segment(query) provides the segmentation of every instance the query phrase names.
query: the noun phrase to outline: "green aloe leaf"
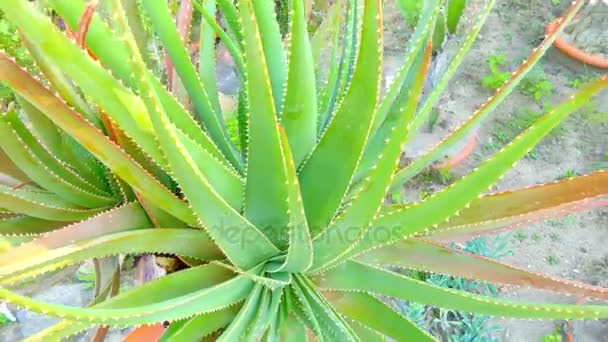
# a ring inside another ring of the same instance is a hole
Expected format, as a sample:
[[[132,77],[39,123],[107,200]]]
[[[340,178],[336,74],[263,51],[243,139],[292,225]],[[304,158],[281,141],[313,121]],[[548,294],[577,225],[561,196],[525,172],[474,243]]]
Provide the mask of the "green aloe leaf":
[[[190,60],[190,56],[180,37],[174,21],[171,16],[169,9],[164,1],[156,0],[151,0],[143,3],[143,7],[172,61],[176,71],[188,93],[191,100],[196,109],[199,121],[203,123],[209,134],[218,145],[228,159],[235,165],[241,164],[237,150],[230,140],[221,113],[214,110],[209,95],[203,85],[193,65]]]
[[[190,224],[196,223],[190,210],[184,201],[179,199],[108,138],[79,114],[75,112],[43,86],[25,71],[19,67],[7,56],[0,54],[0,67],[3,72],[0,76],[18,93],[39,109],[61,128],[80,143],[130,185],[141,193],[144,198],[157,205],[172,215]],[[72,220],[83,219],[84,217],[73,219],[68,216],[65,220]]]
[[[305,271],[312,265],[312,243],[301,197],[300,188],[296,172],[295,162],[290,150],[287,136],[284,130],[280,130],[282,140],[284,165],[287,176],[288,188],[289,221],[288,225],[289,235],[288,248],[286,257],[284,262],[276,267],[269,266],[268,272],[287,272],[296,273]]]
[[[99,59],[102,64],[112,71],[113,75],[132,88],[136,88],[135,81],[131,76],[130,63],[125,63],[130,57],[128,50],[112,31],[97,15],[94,15],[88,29],[86,41],[88,46]],[[187,111],[168,91],[158,78],[148,71],[148,76],[165,109],[170,114],[170,120],[181,130],[223,162],[229,163],[217,146]],[[78,26],[81,14],[85,7],[84,0],[49,0],[49,4],[55,10],[73,27]],[[239,162],[232,165],[241,172],[243,167]]]
[[[241,20],[244,30],[244,49],[247,62],[247,94],[249,109],[248,118],[247,175],[245,197],[245,216],[255,225],[278,247],[284,247],[287,233],[284,228],[289,221],[287,197],[288,196],[287,177],[284,166],[282,150],[290,146],[281,147],[279,128],[275,102],[270,85],[272,81],[270,72],[274,67],[262,43],[266,40],[266,36],[261,36],[264,26],[263,21],[268,20],[263,13],[255,12],[256,5],[249,0],[242,0],[240,4],[241,14]]]
[[[467,238],[481,234],[495,233],[500,230],[510,229],[545,218],[568,214],[600,206],[608,200],[608,172],[604,169],[587,175],[575,177],[515,190],[487,195],[473,201],[456,216],[452,217],[449,221],[441,223],[431,234],[432,238],[436,240],[446,240]]]
[[[356,189],[352,199],[342,210],[340,215],[320,234],[313,239],[314,254],[313,271],[324,267],[344,255],[356,245],[356,241],[360,240],[369,228],[370,224],[382,205],[387,189],[394,175],[394,171],[399,162],[406,138],[409,134],[407,124],[414,115],[431,60],[431,45],[426,49],[415,79],[407,93],[408,100],[401,107],[390,114],[383,124],[387,129],[387,135],[383,140],[384,144],[381,148],[379,159],[367,176]],[[405,132],[402,131],[405,126]]]
[[[318,281],[319,288],[335,291],[362,291],[440,307],[442,308],[470,313],[493,315],[516,318],[569,319],[599,319],[608,317],[608,306],[594,305],[564,305],[525,303],[517,303],[509,301],[436,286],[428,283],[412,279],[393,272],[387,271],[356,262],[348,262],[323,275]],[[378,320],[385,319],[379,315]]]
[[[105,209],[99,208],[89,209],[78,206],[66,201],[54,194],[44,191],[32,191],[24,189],[15,190],[0,184],[0,207],[4,208],[16,213],[25,214],[34,217],[54,221],[62,221],[66,222],[82,220],[101,212]]]
[[[66,224],[66,223],[59,221],[52,221],[26,216],[17,216],[13,217],[0,219],[0,236],[16,236],[23,235],[28,236],[42,234],[56,229]]]
[[[304,11],[304,3],[299,0],[294,0],[292,6],[293,13],[291,23],[291,29],[288,74],[287,84],[283,111],[281,117],[281,123],[285,128],[294,157],[296,165],[300,165],[313,149],[316,144],[317,130],[317,106],[315,70],[310,41],[308,37],[307,24]]]
[[[462,278],[480,280],[498,284],[522,286],[564,293],[568,295],[606,299],[608,298],[608,289],[535,273],[519,268],[438,244],[431,241],[420,239],[410,239],[370,251],[357,259],[361,262],[372,265],[381,265],[385,267],[397,267],[414,270],[446,274]]]
[[[174,322],[168,328],[159,341],[159,342],[190,341],[199,340],[226,326],[231,322],[232,322],[241,308],[238,306],[233,306],[214,312],[198,315],[190,319]]]
[[[455,35],[461,16],[462,18],[467,1],[465,0],[452,0],[448,2],[447,11],[447,24],[448,32]]]
[[[272,243],[254,226],[224,200],[214,189],[206,177],[202,174],[184,145],[175,129],[170,123],[160,104],[157,94],[151,86],[144,71],[145,67],[135,43],[127,25],[121,5],[115,0],[113,8],[115,13],[114,20],[128,47],[132,56],[131,62],[138,87],[149,112],[161,146],[168,160],[174,177],[181,187],[193,210],[197,217],[197,225],[203,226],[224,254],[238,267],[245,269],[252,267],[262,261],[276,255],[278,251]]]
[[[431,342],[436,340],[425,331],[419,328],[407,318],[396,312],[383,302],[371,295],[364,293],[350,292],[352,293],[338,292],[328,292],[326,295],[331,303],[342,313],[365,326],[397,341],[421,341]]]
[[[317,235],[321,228],[326,226],[335,214],[348,189],[359,161],[369,134],[379,93],[381,68],[381,52],[378,48],[378,42],[382,42],[381,15],[381,4],[376,0],[366,0],[364,8],[364,18],[360,53],[351,83],[343,101],[311,156],[301,169],[300,176],[302,194],[312,235]]]
[[[47,251],[40,251],[36,256],[24,257],[13,262],[0,262],[0,283],[5,284],[14,282],[25,278],[34,276],[92,258],[101,258],[114,255],[126,254],[162,253],[204,260],[212,260],[224,257],[214,244],[203,231],[190,229],[170,229],[157,228],[145,230],[139,229],[131,231],[110,234]],[[15,255],[20,255],[22,251],[17,248],[9,250],[1,256],[9,258]]]

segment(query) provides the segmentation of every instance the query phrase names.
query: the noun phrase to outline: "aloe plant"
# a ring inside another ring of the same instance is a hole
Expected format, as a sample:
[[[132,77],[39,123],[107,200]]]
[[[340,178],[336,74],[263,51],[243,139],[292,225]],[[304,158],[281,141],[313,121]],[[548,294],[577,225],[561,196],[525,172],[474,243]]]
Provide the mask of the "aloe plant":
[[[81,0],[45,0],[77,36],[59,30],[36,4],[26,0],[0,1],[0,8],[18,28],[45,80],[31,75],[6,54],[0,54],[0,79],[14,90],[19,101],[1,116],[0,233],[11,241],[25,241],[0,255],[0,300],[28,310],[62,318],[62,322],[29,338],[37,341],[58,340],[94,327],[144,326],[135,333],[162,333],[161,340],[308,340],[369,340],[430,341],[434,338],[383,302],[385,296],[466,312],[529,319],[608,319],[608,306],[520,303],[442,288],[392,271],[398,268],[447,274],[499,284],[528,286],[577,296],[608,299],[607,289],[538,274],[450,248],[447,241],[509,229],[534,220],[605,205],[608,192],[608,173],[604,171],[504,193],[484,194],[508,170],[571,113],[608,86],[608,75],[590,82],[537,120],[531,127],[461,180],[418,203],[383,206],[385,196],[427,167],[487,117],[531,69],[583,4],[575,1],[556,32],[549,35],[502,87],[443,142],[403,169],[396,170],[401,152],[422,125],[477,35],[495,1],[486,2],[447,71],[422,103],[420,96],[431,58],[433,30],[444,0],[425,0],[399,72],[384,96],[380,96],[382,68],[382,2],[378,0],[336,1],[320,31],[310,39],[304,1],[290,1],[289,35],[282,38],[272,1],[184,0],[179,3],[176,22],[164,0],[146,0],[140,4],[155,36],[148,35],[135,6],[124,6],[120,0],[107,0],[104,13]],[[95,259],[97,297],[90,307],[80,308],[40,302],[15,291],[18,286],[58,275],[67,267],[89,259]],[[241,148],[237,148],[228,135],[215,80],[215,36],[230,50],[242,85],[238,105]],[[189,267],[118,294],[118,257],[125,254],[167,254],[180,257]],[[159,68],[148,54],[155,43],[165,51],[169,68]],[[189,37],[199,37],[198,63],[192,63]],[[331,46],[329,68],[319,61],[323,44]],[[215,22],[216,10],[224,16],[224,29]],[[200,11],[201,23],[192,19],[194,10]],[[170,323],[166,331],[158,327],[160,322]]]

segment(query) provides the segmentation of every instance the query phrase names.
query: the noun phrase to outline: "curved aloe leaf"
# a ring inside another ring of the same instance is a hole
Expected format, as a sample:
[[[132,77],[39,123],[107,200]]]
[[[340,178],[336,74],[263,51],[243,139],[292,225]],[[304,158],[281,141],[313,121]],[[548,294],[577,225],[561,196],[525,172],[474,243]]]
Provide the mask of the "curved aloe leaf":
[[[168,328],[159,341],[159,342],[182,341],[190,341],[199,340],[226,326],[233,321],[241,307],[237,306],[232,306],[225,309],[196,316],[190,319],[174,322]]]
[[[370,132],[374,111],[379,95],[381,68],[381,53],[378,42],[382,42],[381,3],[377,0],[366,0],[361,46],[359,57],[350,86],[344,99],[312,154],[302,168],[300,175],[302,194],[312,235],[317,235],[322,227],[326,226],[335,214],[348,189],[358,164],[366,142]],[[326,177],[332,174],[331,181]],[[328,181],[319,181],[324,179]]]
[[[27,257],[22,257],[20,248],[12,249],[1,255],[5,258],[21,255],[21,259],[10,259],[14,262],[0,262],[0,283],[6,284],[34,276],[92,258],[101,258],[114,255],[126,254],[162,253],[204,260],[211,260],[223,257],[206,234],[202,230],[180,229],[170,229],[156,228],[147,230],[138,229],[133,231],[123,232],[105,235],[94,239],[82,241],[59,248],[46,251],[38,251],[38,255]]]
[[[313,252],[311,238],[307,223],[300,192],[300,188],[296,172],[295,162],[290,150],[287,136],[284,130],[280,129],[283,149],[284,166],[287,176],[288,188],[289,221],[288,225],[289,235],[288,248],[286,257],[284,262],[275,268],[269,266],[268,272],[285,272],[296,273],[305,271],[311,266]]]
[[[158,139],[173,172],[173,176],[180,185],[193,210],[197,217],[198,225],[203,225],[218,246],[236,266],[246,270],[262,261],[276,255],[278,251],[272,243],[253,225],[230,206],[213,188],[207,179],[200,171],[180,140],[177,133],[170,123],[165,113],[161,108],[158,97],[148,81],[143,62],[129,29],[120,3],[115,0],[113,8],[115,13],[114,20],[122,35],[132,55],[131,63],[134,71],[134,76],[148,110],[157,134]]]
[[[514,228],[544,218],[568,214],[574,212],[608,205],[608,171],[600,170],[588,175],[571,178],[515,190],[487,195],[473,201],[456,216],[452,217],[449,221],[440,224],[437,229],[430,232],[433,240],[444,240],[468,238],[480,234],[496,233],[498,230]]]
[[[379,159],[362,183],[355,191],[352,199],[342,210],[339,216],[320,234],[313,239],[314,254],[313,271],[322,268],[345,254],[356,245],[356,241],[360,240],[370,227],[370,223],[381,207],[388,187],[394,175],[394,171],[399,161],[405,140],[409,133],[407,124],[414,115],[431,59],[432,48],[429,42],[422,59],[422,64],[417,73],[416,78],[407,93],[408,99],[399,110],[388,116],[384,124],[387,129],[387,135],[384,140]],[[405,127],[406,133],[401,131]],[[332,236],[338,238],[333,240]]]
[[[104,210],[104,208],[89,209],[74,205],[49,192],[41,191],[32,191],[23,189],[15,190],[0,184],[0,207],[7,209],[15,213],[19,213],[43,219],[55,221],[76,221],[88,218]]]
[[[241,20],[244,30],[244,48],[245,56],[248,61],[246,66],[247,76],[247,94],[249,109],[248,117],[247,174],[245,197],[245,216],[265,234],[276,246],[283,248],[287,233],[284,228],[289,221],[287,197],[288,190],[286,185],[287,181],[281,147],[279,128],[276,107],[276,94],[273,95],[270,85],[273,81],[270,72],[274,68],[272,56],[267,56],[268,52],[264,47],[261,34],[269,18],[265,17],[268,13],[260,13],[256,12],[258,5],[264,8],[273,3],[263,2],[267,5],[261,5],[259,1],[242,0],[239,2],[241,11]]]
[[[91,23],[88,29],[86,41],[88,46],[105,66],[111,70],[113,74],[123,82],[131,87],[135,88],[134,80],[131,75],[130,63],[125,63],[130,57],[128,50],[110,29],[97,15],[93,15]],[[178,128],[186,133],[199,144],[209,151],[217,158],[229,164],[229,162],[209,136],[201,129],[199,125],[180,103],[169,93],[167,88],[149,71],[148,76],[166,111],[171,114],[170,119]],[[84,0],[49,0],[49,4],[71,25],[77,25],[81,14],[85,7]],[[233,164],[241,173],[242,164]]]
[[[562,305],[527,303],[516,303],[504,300],[436,286],[391,272],[356,262],[348,262],[321,276],[317,282],[320,288],[333,291],[360,291],[397,298],[408,301],[412,301],[464,312],[518,318],[569,319],[595,319],[608,318],[608,306],[594,305]]]
[[[372,265],[381,265],[385,267],[398,267],[416,270],[447,274],[457,277],[480,280],[499,284],[525,286],[579,296],[606,299],[608,298],[608,289],[535,273],[486,258],[462,251],[446,247],[430,241],[419,239],[410,239],[370,251],[357,259],[361,262]]]
[[[0,219],[0,236],[18,236],[23,235],[25,236],[42,234],[56,229],[65,225],[65,222],[57,221],[52,221],[26,216],[15,216],[17,217],[4,218]]]
[[[299,0],[295,0],[292,7],[293,13],[291,23],[290,49],[289,54],[288,74],[283,111],[281,117],[281,123],[285,128],[294,157],[296,166],[300,165],[313,149],[316,143],[317,131],[317,97],[314,62],[307,30],[307,23],[304,11],[304,3]]]
[[[164,46],[172,61],[176,71],[179,75],[195,107],[198,118],[204,125],[212,138],[218,145],[228,159],[235,165],[239,165],[241,162],[236,149],[230,140],[220,112],[216,112],[213,108],[208,95],[192,63],[191,63],[189,54],[180,38],[174,22],[171,17],[169,9],[164,1],[154,0],[143,2],[143,7]]]
[[[2,80],[6,82],[18,93],[39,109],[61,128],[73,137],[119,176],[141,193],[147,199],[181,220],[190,224],[194,224],[192,213],[185,203],[180,200],[102,133],[85,119],[71,109],[64,103],[17,65],[6,55],[0,53],[0,67],[3,71]]]
[[[329,292],[325,294],[329,301],[341,312],[347,316],[363,325],[397,341],[406,341],[411,340],[425,342],[432,342],[436,340],[425,331],[419,328],[407,318],[396,312],[384,303],[369,294],[353,292],[349,293],[341,292]]]

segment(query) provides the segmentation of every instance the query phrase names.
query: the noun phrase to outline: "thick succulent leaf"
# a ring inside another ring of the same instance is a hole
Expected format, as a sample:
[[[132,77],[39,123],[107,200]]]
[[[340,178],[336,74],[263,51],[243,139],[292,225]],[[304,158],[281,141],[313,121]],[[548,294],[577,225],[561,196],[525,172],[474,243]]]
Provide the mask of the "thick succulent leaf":
[[[23,171],[13,163],[11,159],[7,156],[0,147],[0,179],[7,176],[13,180],[18,181],[25,183],[32,182]]]
[[[514,90],[519,83],[536,64],[544,54],[552,45],[558,35],[574,16],[583,3],[580,1],[574,3],[565,15],[558,29],[553,33],[546,36],[544,40],[532,53],[512,75],[510,79],[492,96],[472,114],[470,118],[435,147],[398,172],[394,180],[391,188],[396,189],[405,182],[413,177],[433,162],[439,159],[445,151],[455,144],[460,141],[475,128]],[[431,108],[430,104],[437,99],[431,95],[412,124],[412,129],[416,130],[422,122],[421,120]],[[436,87],[434,91],[438,91]]]
[[[4,284],[11,283],[25,278],[34,276],[92,258],[100,258],[113,255],[128,254],[160,253],[181,256],[203,260],[212,260],[224,257],[203,231],[191,229],[174,229],[156,228],[147,230],[136,229],[138,230],[110,234],[46,251],[39,251],[37,255],[31,255],[27,257],[22,257],[23,250],[16,248],[1,255],[4,259],[18,255],[22,258],[0,263],[0,283]]]
[[[381,59],[382,25],[381,2],[377,0],[366,0],[364,8],[364,18],[360,53],[350,86],[344,99],[316,148],[301,170],[300,177],[303,198],[312,235],[317,235],[320,230],[327,225],[338,209],[349,187],[365,146],[373,119],[375,106],[378,100],[381,69]]]
[[[415,25],[418,19],[419,14],[421,10],[421,3],[417,0],[396,0],[396,3],[401,13],[406,21],[410,25]]]
[[[383,97],[377,109],[372,128],[372,132],[376,133],[385,119],[389,113],[400,109],[408,98],[403,95],[413,83],[418,73],[417,71],[420,66],[420,61],[424,52],[424,48],[436,20],[439,14],[444,1],[435,0],[424,3],[420,20],[414,32],[408,41],[404,61],[401,67]],[[374,144],[374,140],[378,139],[376,134],[369,144]],[[366,151],[364,158],[369,158],[370,151]],[[371,149],[368,144],[367,149]],[[361,165],[365,165],[364,160]]]
[[[358,322],[397,341],[422,341],[431,342],[436,340],[425,331],[419,328],[407,318],[396,312],[387,305],[370,294],[354,292],[329,292],[324,294],[335,308],[345,315]]]
[[[262,306],[264,297],[267,292],[262,285],[256,284],[243,305],[234,319],[217,340],[219,342],[227,342],[237,340],[247,335],[247,329],[249,325],[255,317],[256,313],[267,309]]]
[[[312,265],[312,255],[313,255],[311,238],[305,214],[300,192],[300,188],[296,172],[296,168],[293,157],[290,150],[287,136],[284,130],[280,130],[283,149],[284,168],[287,174],[288,190],[289,221],[288,225],[289,235],[289,245],[286,257],[284,262],[275,268],[269,265],[268,272],[285,272],[298,273],[306,270]]]
[[[180,321],[173,322],[165,332],[158,342],[198,341],[218,330],[225,327],[234,320],[240,309],[239,306],[233,306],[214,312],[198,315],[192,318]]]
[[[294,157],[296,165],[300,165],[313,149],[316,143],[317,131],[317,98],[314,61],[308,36],[307,23],[304,11],[304,3],[299,0],[293,1],[291,27],[287,85],[283,111],[281,117],[281,123],[285,128]]]
[[[159,0],[151,0],[143,2],[143,7],[172,61],[176,71],[185,87],[195,108],[199,121],[203,123],[209,134],[225,155],[234,165],[240,164],[240,160],[237,150],[230,140],[221,113],[214,111],[208,95],[190,59],[190,56],[180,37],[166,2]]]
[[[197,217],[198,224],[204,226],[218,246],[237,267],[247,269],[270,257],[275,255],[279,252],[270,241],[254,226],[236,211],[215,191],[206,177],[202,174],[180,139],[178,134],[161,108],[158,97],[148,81],[143,62],[127,26],[123,11],[120,4],[115,0],[113,4],[114,20],[128,47],[132,56],[130,61],[138,87],[149,112],[161,146],[167,158],[174,177],[179,184]]]
[[[109,256],[111,257],[95,258],[93,260],[95,275],[94,297],[92,305],[102,301],[117,294],[120,286],[120,265],[119,256]],[[103,333],[103,331],[99,332],[98,334]]]
[[[206,23],[209,33],[213,33],[218,36],[230,54],[237,68],[237,72],[242,76],[244,74],[245,66],[243,58],[243,53],[240,48],[240,47],[228,33],[220,26],[216,20],[215,11],[212,11],[211,5],[212,1],[208,0],[204,0],[204,5],[210,7],[205,7],[196,1],[193,2],[194,6],[200,13],[203,20],[201,24]],[[212,88],[217,86],[214,84],[208,83],[210,80],[206,80],[208,71],[204,72],[201,68],[202,65],[199,65],[199,74],[206,88],[208,84],[210,88],[206,90],[211,97]],[[211,51],[208,50],[202,51],[205,44],[209,47],[213,47],[215,52],[215,46],[214,44],[204,43],[203,37],[201,35],[201,49],[199,53],[200,59]],[[209,61],[207,68],[213,67],[215,70],[215,53],[213,55],[209,55]],[[214,36],[208,37],[206,41],[214,42]],[[221,13],[226,17],[226,12]],[[220,2],[226,2],[226,0],[221,0]],[[239,15],[236,12],[234,14]]]
[[[17,294],[0,287],[0,299],[19,307],[26,307],[32,311],[74,320],[87,320],[92,324],[115,325],[134,325],[155,323],[170,320],[182,319],[190,316],[215,311],[236,304],[245,298],[251,291],[254,282],[243,276],[238,276],[232,279],[211,287],[200,289],[181,295],[174,295],[175,290],[182,291],[179,284],[174,284],[172,288],[156,288],[156,291],[166,294],[174,293],[172,297],[157,301],[152,298],[147,298],[145,302],[135,306],[129,305],[121,305],[112,309],[108,304],[102,308],[79,308],[61,305],[44,303]],[[118,296],[113,298],[117,300],[124,297]],[[112,304],[118,301],[111,301]],[[107,301],[100,304],[111,302]]]
[[[322,289],[349,292],[367,292],[440,307],[447,309],[471,313],[518,318],[557,319],[600,319],[608,317],[608,306],[602,305],[564,305],[525,303],[518,303],[437,286],[357,262],[350,261],[328,272],[317,280],[318,286]]]
[[[591,208],[608,205],[608,171],[601,170],[587,175],[555,181],[548,183],[515,190],[487,195],[471,202],[469,206],[448,221],[441,223],[431,234],[433,240],[463,239],[482,234],[495,233],[499,230],[508,229],[521,226],[537,220],[553,217]]]
[[[334,59],[329,67],[329,74],[328,81],[325,88],[321,94],[320,105],[321,110],[319,124],[319,132],[324,133],[331,120],[336,115],[336,110],[344,99],[351,80],[352,80],[358,53],[357,49],[360,44],[360,24],[362,12],[359,8],[359,0],[346,2],[342,37],[341,39],[339,31],[335,32],[334,55],[332,58],[337,58],[339,49],[339,59]],[[340,38],[342,41],[339,45]]]
[[[92,208],[108,206],[116,204],[116,200],[107,193],[88,182],[44,147],[28,129],[15,112],[9,112],[0,116],[0,132],[3,137],[0,146],[18,167],[23,170],[30,178],[43,187],[54,192],[59,196],[73,203]]]
[[[132,76],[132,71],[129,63],[124,63],[131,58],[128,50],[115,34],[98,16],[94,15],[87,32],[87,44],[103,65],[111,70],[114,75],[130,87],[135,88],[135,80]],[[171,114],[170,119],[176,126],[219,159],[228,163],[226,158],[207,134],[201,129],[199,125],[180,103],[169,93],[167,88],[149,71],[148,76],[166,111]],[[48,3],[71,25],[78,25],[80,15],[86,6],[83,0],[49,0]],[[233,165],[242,172],[242,165],[238,163]]]
[[[282,149],[290,147],[281,145],[277,113],[275,109],[275,100],[272,93],[270,73],[274,66],[266,56],[263,44],[267,39],[273,39],[262,35],[263,20],[268,20],[263,14],[254,12],[256,5],[250,0],[242,0],[240,4],[241,20],[244,30],[244,48],[246,59],[248,106],[249,104],[248,128],[247,175],[245,197],[245,216],[255,225],[278,247],[284,248],[286,232],[285,227],[289,221],[287,195],[288,197],[287,178],[284,166]],[[273,4],[267,1],[267,5]]]
[[[394,170],[397,168],[408,132],[408,123],[414,115],[427,73],[431,59],[432,47],[429,43],[417,72],[416,78],[407,92],[408,99],[401,108],[390,114],[384,123],[383,127],[387,127],[387,136],[384,137],[379,159],[367,176],[357,188],[355,193],[349,203],[342,208],[340,215],[319,235],[313,241],[314,254],[313,265],[313,271],[322,268],[346,253],[356,245],[352,240],[360,240],[370,227],[370,223],[373,219],[382,205],[388,188],[394,175]],[[338,237],[337,241],[331,237]]]
[[[287,76],[287,65],[283,42],[276,17],[275,8],[275,3],[271,1],[243,0],[239,0],[239,8],[241,16],[241,24],[243,25],[244,43],[249,39],[245,36],[254,32],[249,30],[243,19],[244,13],[248,13],[255,18],[257,28],[263,49],[265,63],[268,67],[268,76],[270,80],[269,85],[272,89],[272,96],[274,99],[275,113],[282,113],[283,101]],[[253,61],[247,57],[247,64]],[[248,71],[248,80],[251,76],[250,71]],[[250,13],[252,9],[255,13]]]
[[[287,320],[295,320],[309,328],[312,331],[318,336],[323,336],[320,321],[315,314],[311,305],[305,294],[299,286],[294,283],[286,291],[286,301],[285,303],[287,312],[292,312],[295,317]],[[293,328],[299,328],[298,324]],[[286,333],[284,330],[282,333]]]
[[[587,84],[578,91],[567,100],[557,106],[539,119],[528,129],[519,135],[514,140],[472,172],[447,188],[418,203],[378,217],[373,224],[374,226],[357,247],[351,255],[376,247],[400,240],[421,232],[425,232],[435,228],[440,223],[457,213],[470,203],[493,184],[519,160],[523,157],[546,135],[571,113],[589,101],[599,92],[608,85],[608,74]]]
[[[198,0],[192,2],[202,15],[205,20],[201,20],[200,26],[199,49],[199,62],[198,73],[206,93],[208,95],[211,106],[216,113],[222,113],[220,105],[218,87],[217,89],[216,64],[215,33],[223,30],[216,31],[211,24],[216,23],[215,18],[211,21],[206,19],[216,13],[216,0],[207,0],[203,1],[203,6],[199,5]],[[226,46],[231,43],[224,43]]]
[[[337,19],[330,29],[334,32],[331,38],[331,56],[326,71],[322,69],[317,72],[321,73],[325,71],[327,75],[318,88],[318,133],[321,133],[326,127],[329,120],[334,113],[334,109],[338,94],[339,88],[339,81],[343,72],[347,52],[348,40],[344,39],[340,40],[342,31],[346,31],[347,21],[338,11]],[[315,65],[322,66],[322,64],[315,60]]]
[[[76,221],[88,218],[104,210],[103,208],[89,209],[74,205],[49,192],[41,191],[32,191],[24,189],[15,190],[0,184],[0,208],[5,208],[15,213],[19,213],[43,219],[54,221]]]
[[[109,211],[83,221],[52,232],[48,233],[37,239],[13,248],[3,254],[6,258],[0,262],[0,267],[10,266],[16,263],[27,262],[31,258],[37,258],[37,255],[42,254],[58,249],[68,250],[67,246],[99,237],[105,234],[109,234],[132,229],[152,227],[144,211],[139,204],[133,203]]]
[[[2,80],[7,82],[10,87],[39,109],[61,128],[73,137],[113,171],[117,175],[142,194],[143,197],[174,216],[189,224],[194,224],[196,221],[187,205],[172,193],[89,122],[69,107],[33,78],[24,70],[19,67],[6,55],[0,54],[0,67]],[[84,218],[80,217],[75,220]]]
[[[398,267],[429,272],[447,274],[457,277],[479,280],[501,284],[523,286],[552,291],[583,297],[588,297],[608,299],[608,289],[562,279],[532,272],[459,250],[446,247],[428,240],[418,239],[409,239],[371,251],[358,258],[361,262],[386,267]]]
[[[92,155],[70,137],[62,132],[51,120],[34,106],[20,96],[16,96],[17,101],[21,109],[23,115],[33,128],[34,135],[39,138],[41,142],[48,151],[51,154],[67,166],[81,173],[78,177],[83,179],[94,187],[93,191],[99,190],[101,192],[107,192],[106,184],[102,176],[102,169],[101,164],[96,161]],[[72,179],[71,182],[81,183]],[[79,185],[82,187],[87,187],[87,185]]]
[[[247,340],[259,341],[263,335],[267,334],[272,321],[277,316],[282,297],[282,289],[267,290],[264,293],[265,296],[259,305],[258,311],[255,318],[248,328]]]
[[[466,6],[466,0],[452,0],[448,2],[447,11],[447,27],[450,34],[455,34],[458,24]]]
[[[343,1],[335,1],[327,11],[326,15],[321,23],[317,28],[313,36],[310,41],[310,46],[312,53],[315,67],[321,65],[321,52],[328,44],[335,43],[334,38],[335,34],[339,34],[341,20],[340,11]]]
[[[51,85],[66,102],[84,116],[89,121],[94,124],[97,128],[102,128],[102,124],[97,114],[93,112],[89,106],[78,92],[71,81],[67,78],[60,68],[42,53],[39,48],[25,40],[23,45],[27,48],[40,71],[42,72]],[[48,145],[52,152],[58,153],[50,144]],[[23,107],[23,103],[19,104]]]
[[[36,235],[48,232],[58,228],[66,224],[66,223],[59,221],[51,221],[28,216],[15,216],[17,217],[4,218],[0,219],[0,236],[30,235]]]
[[[227,29],[230,34],[238,44],[242,44],[243,42],[242,28],[238,11],[233,0],[217,0],[217,3],[223,17],[224,17]]]
[[[203,266],[199,266],[173,273],[147,283],[143,285],[121,293],[116,296],[85,310],[91,312],[98,312],[105,309],[115,309],[111,311],[125,311],[120,309],[141,308],[143,313],[146,306],[162,303],[169,303],[178,298],[195,297],[197,293],[204,298],[213,292],[218,298],[202,306],[200,311],[194,310],[189,310],[192,314],[175,319],[183,319],[193,315],[202,315],[223,310],[238,304],[240,300],[230,300],[235,294],[227,293],[230,288],[239,288],[238,283],[243,281],[238,278],[233,278],[235,274],[224,268],[211,264]],[[81,317],[76,317],[77,321],[64,321],[49,328],[31,337],[31,341],[57,341],[63,338],[68,337],[95,325],[95,322],[88,322]],[[119,320],[107,324],[118,327],[127,326],[130,323],[123,323]],[[172,316],[183,310],[179,303],[173,306]],[[248,291],[243,291],[240,296],[244,299]],[[165,318],[159,317],[158,322],[164,322]],[[224,304],[216,305],[219,301]],[[249,288],[254,287],[251,282]],[[206,309],[214,306],[214,309]],[[187,299],[183,303],[187,303]]]
[[[133,140],[137,142],[145,152],[161,165],[165,164],[154,136],[153,130],[144,105],[140,99],[111,75],[106,69],[89,57],[87,53],[71,42],[67,36],[61,32],[31,3],[25,0],[16,0],[9,4],[5,2],[0,3],[0,8],[20,30],[32,45],[36,45],[45,56],[64,71],[80,88],[87,95],[118,123]]]
[[[348,324],[322,295],[317,291],[315,286],[307,278],[300,276],[295,276],[296,283],[296,287],[300,289],[300,295],[302,299],[307,301],[311,311],[306,314],[313,315],[319,324],[320,332],[316,335],[324,338],[331,336],[331,340],[344,341],[359,341],[355,333]]]

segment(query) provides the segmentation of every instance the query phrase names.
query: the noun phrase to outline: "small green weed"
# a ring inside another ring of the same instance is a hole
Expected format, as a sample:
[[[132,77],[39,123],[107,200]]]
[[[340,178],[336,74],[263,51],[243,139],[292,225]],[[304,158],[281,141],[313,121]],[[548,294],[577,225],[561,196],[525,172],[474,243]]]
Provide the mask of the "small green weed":
[[[91,289],[94,287],[95,281],[95,276],[96,278],[95,271],[91,268],[80,268],[77,273],[76,276],[77,280],[83,283],[84,283],[85,290],[86,289]]]
[[[492,55],[488,57],[487,63],[490,73],[484,76],[481,82],[483,87],[493,90],[500,88],[510,77],[510,73],[502,71],[500,67],[506,63],[506,59],[504,55]]]
[[[533,98],[538,101],[545,99],[551,96],[554,87],[552,83],[547,79],[545,74],[541,67],[537,67],[532,70],[520,83],[519,88],[522,93]]]
[[[561,325],[556,325],[554,331],[551,333],[542,337],[540,342],[562,342],[562,329]]]
[[[520,242],[522,242],[528,238],[528,236],[525,232],[521,231],[517,231],[513,236],[513,238],[514,238]]]
[[[558,236],[560,235],[554,232],[552,232],[549,234],[549,238],[553,241],[556,242],[561,240],[560,236]]]
[[[578,176],[579,175],[576,171],[572,169],[568,169],[558,176],[557,179],[558,180],[566,179]]]
[[[546,263],[552,266],[559,264],[560,261],[558,257],[553,255],[548,255],[550,256],[546,256],[545,259]]]
[[[432,133],[439,119],[439,113],[438,109],[434,109],[430,112],[428,120],[428,129],[430,133]]]
[[[551,0],[551,2],[553,6],[557,6],[561,5],[561,0]]]
[[[542,235],[538,233],[533,233],[531,237],[533,241],[538,242],[542,240]]]

